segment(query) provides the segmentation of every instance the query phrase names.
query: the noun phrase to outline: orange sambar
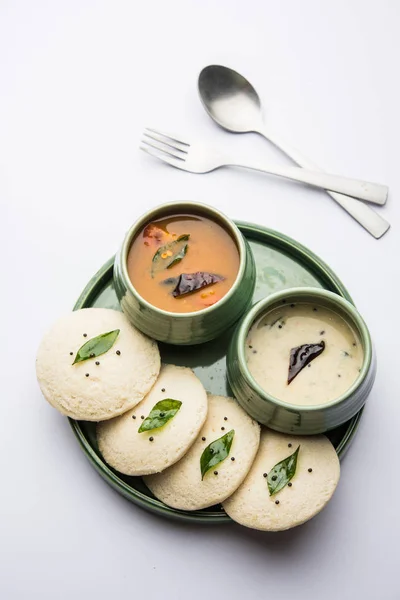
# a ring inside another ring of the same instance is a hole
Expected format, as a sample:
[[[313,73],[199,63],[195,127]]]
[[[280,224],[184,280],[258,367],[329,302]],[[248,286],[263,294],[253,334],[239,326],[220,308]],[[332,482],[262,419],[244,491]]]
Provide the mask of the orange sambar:
[[[240,258],[238,249],[231,235],[218,223],[206,217],[188,214],[179,214],[162,218],[146,225],[133,241],[128,254],[127,266],[130,279],[137,292],[147,301],[156,307],[170,312],[181,313],[195,312],[215,304],[227,293],[232,286],[238,274]],[[202,286],[192,291],[196,286]]]

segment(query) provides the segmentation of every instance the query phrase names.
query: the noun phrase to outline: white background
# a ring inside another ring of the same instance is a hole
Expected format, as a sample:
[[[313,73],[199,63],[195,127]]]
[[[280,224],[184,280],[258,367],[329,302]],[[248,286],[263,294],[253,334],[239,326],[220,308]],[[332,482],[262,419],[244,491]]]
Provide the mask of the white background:
[[[400,198],[399,149],[399,3],[395,0],[292,0],[114,1],[66,0],[50,2],[0,0],[0,248],[2,257],[0,371],[1,375],[0,424],[0,599],[136,598],[213,600],[250,598],[399,600],[398,546],[400,503],[398,445],[399,401],[399,328],[395,316],[399,303]],[[233,525],[204,528],[173,523],[147,513],[122,499],[99,478],[80,450],[66,421],[42,399],[35,379],[34,362],[39,339],[54,319],[70,309],[89,278],[117,249],[127,228],[144,210],[162,202],[181,199],[205,200],[235,217],[269,226],[296,238],[327,261],[347,285],[372,332],[378,355],[378,376],[355,441],[343,463],[341,482],[334,498],[324,512],[303,527],[281,534],[262,534]],[[262,97],[268,123],[319,164],[332,172],[389,184],[391,198],[382,213],[393,225],[387,236],[376,242],[324,193],[261,174],[228,169],[202,176],[187,174],[162,165],[138,150],[142,129],[147,125],[185,134],[189,140],[202,136],[286,165],[290,162],[257,135],[233,136],[216,127],[204,112],[197,95],[197,75],[205,64],[226,64],[247,75]]]

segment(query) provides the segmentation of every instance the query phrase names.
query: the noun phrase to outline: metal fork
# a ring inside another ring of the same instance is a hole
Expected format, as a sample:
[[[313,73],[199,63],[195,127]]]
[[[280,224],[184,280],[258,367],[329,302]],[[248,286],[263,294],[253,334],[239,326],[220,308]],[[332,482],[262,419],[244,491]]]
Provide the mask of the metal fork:
[[[236,166],[261,171],[311,185],[323,189],[345,194],[349,196],[381,205],[386,203],[388,192],[387,186],[329,174],[322,172],[303,169],[298,167],[269,165],[253,158],[250,162],[242,159],[239,163],[226,151],[220,151],[211,146],[200,143],[190,144],[150,128],[145,128],[141,149],[151,155],[177,168],[194,173],[206,173],[224,166]]]

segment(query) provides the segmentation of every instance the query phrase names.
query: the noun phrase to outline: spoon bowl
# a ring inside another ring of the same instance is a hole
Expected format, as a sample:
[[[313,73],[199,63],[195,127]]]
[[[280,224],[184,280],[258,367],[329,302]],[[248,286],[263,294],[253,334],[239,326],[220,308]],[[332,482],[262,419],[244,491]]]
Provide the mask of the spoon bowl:
[[[204,107],[209,116],[223,128],[231,132],[240,133],[252,132],[256,131],[262,126],[261,107],[260,99],[255,89],[242,75],[227,67],[216,65],[211,65],[204,68],[199,75],[198,84],[200,97]]]
[[[198,79],[198,87],[200,98],[207,113],[217,124],[226,130],[236,133],[244,133],[253,132],[258,133],[273,144],[300,166],[306,169],[314,171],[323,171],[319,167],[266,127],[263,121],[260,98],[254,88],[247,79],[235,71],[227,67],[218,65],[211,65],[204,68],[201,72]],[[378,239],[388,231],[390,224],[382,217],[365,204],[347,195],[331,191],[326,192],[361,225],[372,235]]]

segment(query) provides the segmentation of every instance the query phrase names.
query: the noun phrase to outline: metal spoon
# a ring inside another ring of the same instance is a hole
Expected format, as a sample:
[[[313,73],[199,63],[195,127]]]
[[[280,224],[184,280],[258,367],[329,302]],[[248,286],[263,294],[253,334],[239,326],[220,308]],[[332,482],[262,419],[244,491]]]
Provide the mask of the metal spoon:
[[[236,133],[255,132],[263,136],[291,158],[296,163],[302,167],[315,171],[320,170],[316,165],[269,131],[264,122],[262,114],[260,98],[251,84],[241,75],[235,71],[226,67],[217,65],[211,65],[204,68],[199,75],[198,84],[199,93],[204,107],[211,118],[224,129]],[[327,193],[372,235],[376,238],[381,238],[391,225],[367,205],[360,201],[345,195],[328,191]]]

